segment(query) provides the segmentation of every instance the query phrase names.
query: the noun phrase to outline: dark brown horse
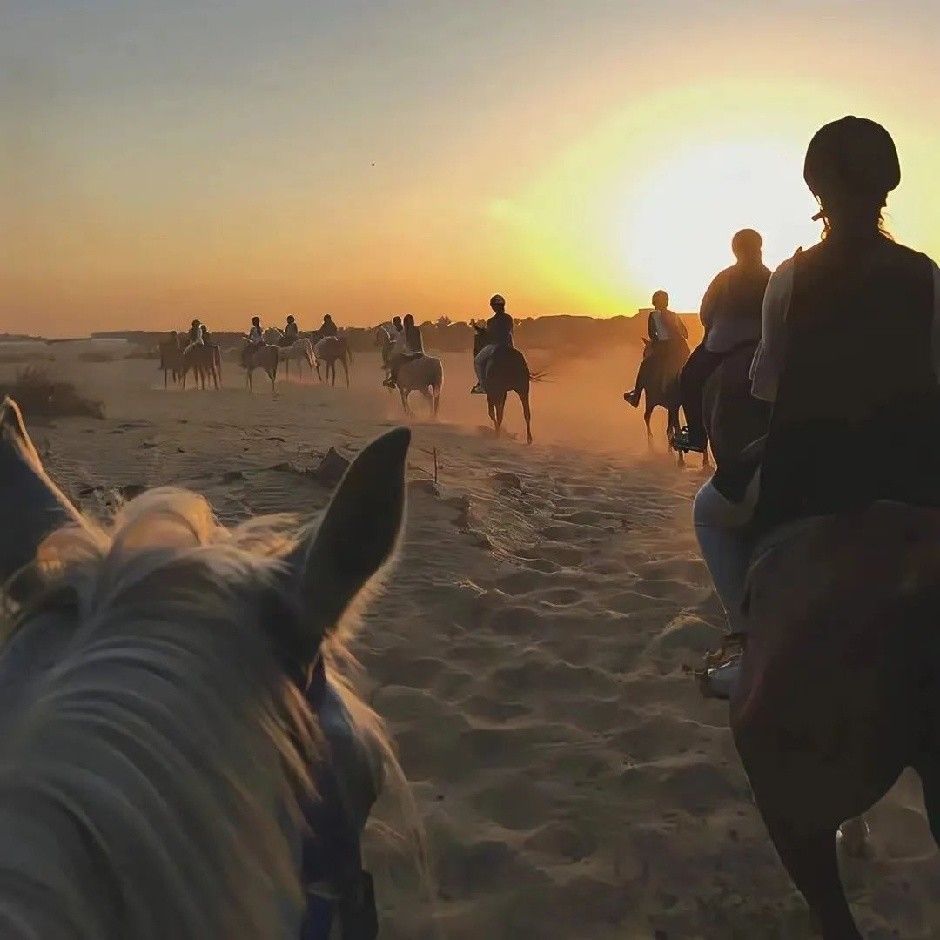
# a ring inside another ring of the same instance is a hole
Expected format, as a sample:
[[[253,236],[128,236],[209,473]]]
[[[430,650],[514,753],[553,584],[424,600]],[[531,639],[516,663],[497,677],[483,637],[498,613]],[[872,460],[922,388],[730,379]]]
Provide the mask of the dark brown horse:
[[[864,848],[866,830],[863,814],[887,792],[907,766],[921,775],[927,812],[934,837],[940,843],[940,636],[936,624],[940,593],[940,511],[894,503],[877,503],[853,512],[803,520],[767,534],[756,545],[748,578],[747,623],[741,678],[732,695],[730,718],[733,734],[757,804],[780,857],[807,902],[827,940],[857,940],[861,937],[848,905],[837,865],[837,834],[849,852]],[[769,406],[750,397],[747,375],[751,352],[743,348],[727,358],[706,384],[704,414],[723,492],[741,492],[757,469],[769,418]]]
[[[490,418],[493,423],[496,436],[500,437],[506,403],[509,391],[515,392],[521,401],[526,428],[527,443],[532,444],[530,397],[530,386],[532,381],[537,381],[542,375],[533,375],[530,371],[524,355],[514,347],[499,346],[490,358],[482,377],[482,385],[486,392],[488,412]],[[474,357],[489,343],[486,330],[474,323]]]
[[[240,363],[246,370],[246,382],[249,392],[253,392],[253,371],[258,368],[264,369],[271,382],[272,394],[274,393],[279,361],[279,350],[277,346],[265,344],[247,344],[240,352]]]
[[[644,361],[655,354],[654,361],[644,384],[644,409],[643,416],[646,429],[649,450],[653,451],[653,436],[650,422],[653,413],[658,406],[666,411],[667,419],[666,436],[668,445],[671,449],[673,440],[680,427],[681,396],[678,376],[689,357],[689,349],[684,339],[670,341],[670,348],[664,351],[655,351],[648,340],[644,338]],[[684,465],[684,454],[680,450],[677,454],[678,465]],[[703,467],[708,466],[707,448],[703,456]]]

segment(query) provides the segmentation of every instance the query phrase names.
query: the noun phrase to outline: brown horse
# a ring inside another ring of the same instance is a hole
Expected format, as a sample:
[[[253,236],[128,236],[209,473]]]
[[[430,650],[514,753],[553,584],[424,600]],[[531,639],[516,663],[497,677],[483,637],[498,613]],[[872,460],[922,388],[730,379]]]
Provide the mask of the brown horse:
[[[332,376],[332,386],[336,385],[336,361],[341,362],[344,368],[347,388],[350,385],[349,370],[352,359],[352,354],[346,338],[342,336],[328,336],[317,340],[313,348],[317,374],[321,381],[329,381]],[[320,365],[325,364],[325,374],[321,376]]]
[[[481,382],[486,393],[488,414],[493,423],[496,436],[500,436],[508,393],[513,390],[518,396],[522,405],[526,429],[527,444],[532,444],[530,393],[531,382],[543,377],[531,373],[524,355],[514,347],[500,346],[494,352],[487,365]],[[474,357],[488,344],[487,331],[474,323]]]
[[[159,342],[158,346],[160,358],[160,363],[158,368],[162,370],[164,375],[164,388],[168,388],[168,374],[172,374],[174,384],[179,382],[182,372],[182,354],[183,348],[180,335],[174,331],[170,336]]]
[[[856,512],[804,520],[768,534],[754,548],[746,598],[748,628],[740,678],[731,700],[731,723],[737,747],[774,845],[828,940],[857,940],[860,935],[852,917],[839,875],[836,855],[837,835],[847,851],[858,854],[866,847],[864,813],[888,791],[905,767],[912,767],[920,774],[932,833],[940,842],[940,640],[935,621],[940,592],[940,511],[891,503],[877,503]],[[743,348],[731,354],[706,383],[704,415],[717,466],[715,481],[725,493],[742,493],[758,468],[771,408],[750,397],[748,371],[752,350]]]
[[[253,371],[257,368],[262,368],[268,376],[271,382],[272,394],[274,393],[279,361],[279,347],[266,344],[253,345],[248,343],[240,352],[240,364],[246,371],[246,382],[249,392],[253,392]]]
[[[221,373],[221,353],[218,345],[197,343],[189,346],[182,353],[182,387],[185,391],[187,374],[192,370],[198,385],[205,391],[207,375],[211,379],[216,390],[220,389]]]

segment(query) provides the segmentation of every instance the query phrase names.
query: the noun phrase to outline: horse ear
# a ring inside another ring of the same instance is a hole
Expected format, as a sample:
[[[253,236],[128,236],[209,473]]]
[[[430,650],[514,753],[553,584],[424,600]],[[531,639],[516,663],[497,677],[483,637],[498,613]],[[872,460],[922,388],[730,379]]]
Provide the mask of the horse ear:
[[[67,523],[82,523],[81,515],[45,472],[39,456],[27,432],[20,409],[12,399],[6,397],[0,405],[0,493],[3,497],[0,512],[4,522],[0,530],[0,583],[34,560],[39,545],[50,532]]]
[[[288,561],[295,581],[306,634],[304,641],[308,662],[313,659],[323,638],[335,629],[346,612],[370,582],[394,557],[401,531],[404,512],[406,460],[411,435],[407,429],[399,428],[375,440],[360,453],[346,472],[318,528],[298,546]]]

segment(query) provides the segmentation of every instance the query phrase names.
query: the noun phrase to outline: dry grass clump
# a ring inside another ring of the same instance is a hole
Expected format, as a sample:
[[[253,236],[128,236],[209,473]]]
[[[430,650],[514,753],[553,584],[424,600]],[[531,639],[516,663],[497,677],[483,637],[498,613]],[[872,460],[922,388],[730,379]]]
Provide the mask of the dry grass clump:
[[[52,418],[77,416],[99,418],[104,418],[104,408],[102,403],[83,396],[72,382],[57,380],[52,377],[47,367],[30,365],[19,371],[13,381],[0,386],[0,397],[6,394],[16,400],[26,417],[43,417]]]

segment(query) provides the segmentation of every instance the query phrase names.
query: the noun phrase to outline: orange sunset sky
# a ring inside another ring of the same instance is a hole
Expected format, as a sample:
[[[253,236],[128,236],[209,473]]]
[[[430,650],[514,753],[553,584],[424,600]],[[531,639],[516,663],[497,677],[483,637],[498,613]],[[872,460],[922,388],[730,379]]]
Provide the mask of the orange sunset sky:
[[[801,180],[802,154],[814,129],[848,112],[880,119],[897,140],[905,179],[889,205],[889,226],[900,240],[940,255],[940,70],[934,2],[620,2],[540,0],[401,2],[175,2],[5,0],[0,17],[2,73],[0,168],[0,330],[62,335],[100,329],[171,328],[200,315],[211,328],[242,328],[255,312],[274,323],[293,312],[306,328],[330,311],[340,324],[369,324],[409,310],[421,318],[481,316],[493,291],[505,293],[516,316],[569,312],[602,316],[635,312],[658,286],[669,289],[676,309],[695,309],[710,276],[729,262],[729,235],[744,225],[762,230],[771,266],[817,236],[813,202]]]

